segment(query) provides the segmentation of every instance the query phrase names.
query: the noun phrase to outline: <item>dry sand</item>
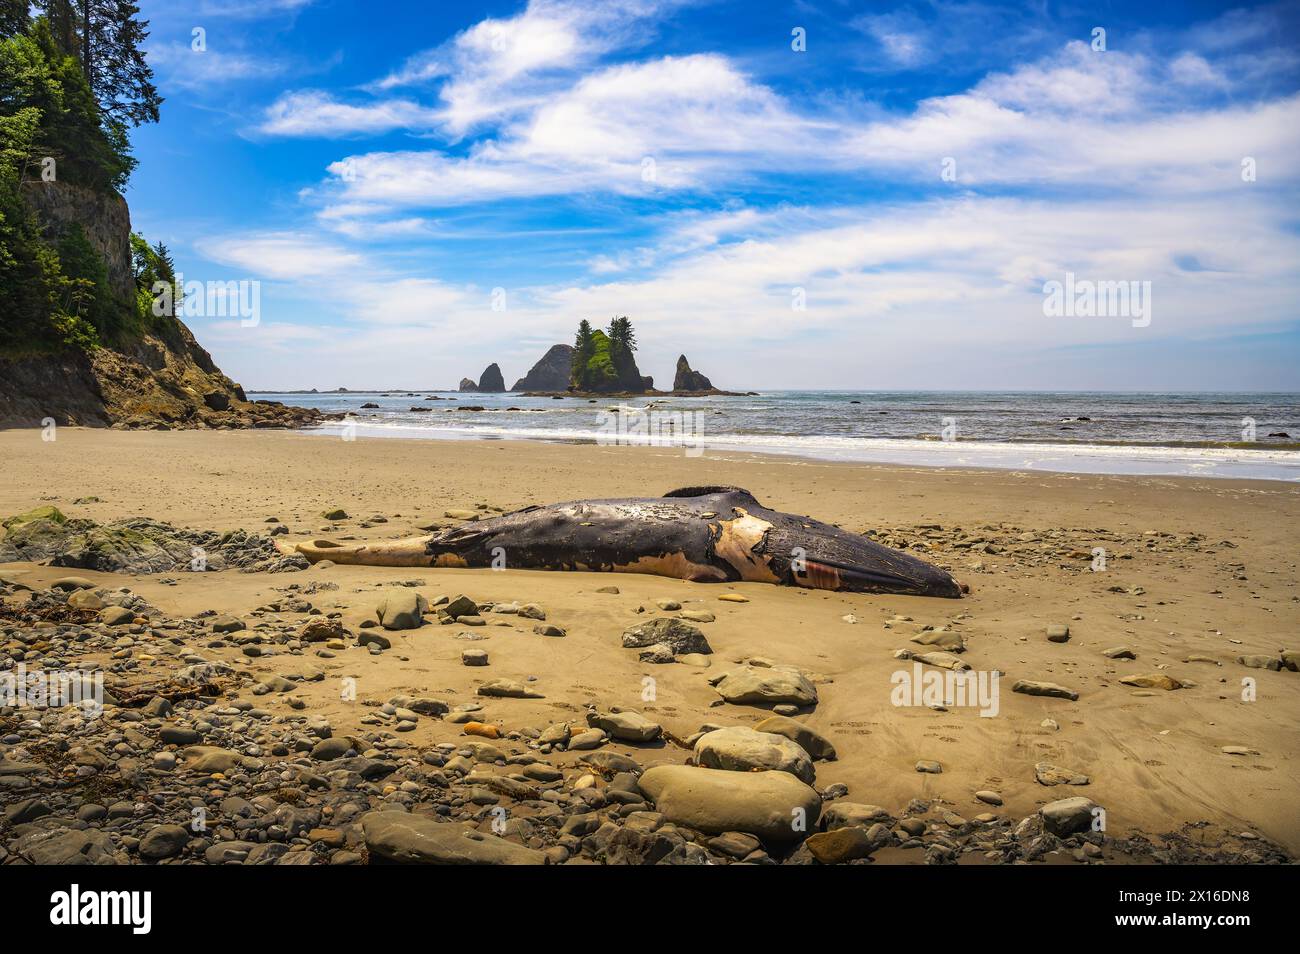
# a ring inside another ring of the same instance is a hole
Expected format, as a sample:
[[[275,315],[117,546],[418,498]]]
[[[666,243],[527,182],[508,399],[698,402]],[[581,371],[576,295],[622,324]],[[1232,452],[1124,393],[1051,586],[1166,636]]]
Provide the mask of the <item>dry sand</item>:
[[[939,799],[965,817],[990,809],[973,798],[975,790],[1000,791],[1007,816],[1022,817],[1048,801],[1082,793],[1107,808],[1110,834],[1171,832],[1185,822],[1209,821],[1232,831],[1254,831],[1300,854],[1300,674],[1244,668],[1235,657],[1297,647],[1297,531],[1300,527],[1300,489],[1283,483],[944,470],[827,463],[732,453],[685,457],[680,450],[535,443],[341,439],[272,432],[123,432],[62,428],[52,443],[35,431],[0,431],[0,515],[52,502],[69,514],[103,520],[143,515],[194,528],[260,530],[271,515],[288,524],[290,538],[383,539],[409,534],[452,508],[503,508],[585,497],[652,496],[686,485],[742,485],[770,507],[812,515],[856,531],[894,527],[899,539],[933,541],[927,556],[971,586],[963,601],[813,592],[756,584],[710,585],[646,576],[477,570],[320,567],[294,574],[180,573],[174,587],[156,577],[77,573],[134,590],[168,614],[248,613],[294,582],[331,581],[339,587],[311,598],[356,631],[388,581],[421,579],[424,593],[540,603],[567,638],[535,637],[528,619],[476,630],[488,640],[464,643],[455,624],[390,633],[394,649],[376,657],[355,649],[319,663],[331,677],[302,689],[310,713],[328,716],[338,733],[358,729],[367,709],[340,701],[335,677],[356,676],[360,699],[386,700],[399,691],[467,702],[484,679],[534,677],[543,700],[488,700],[487,717],[507,728],[578,718],[587,701],[635,708],[684,738],[705,722],[750,725],[767,714],[745,706],[720,706],[706,679],[740,658],[757,655],[824,674],[820,704],[806,721],[836,743],[839,761],[818,763],[817,786],[845,783],[852,801],[877,804],[897,815],[912,798]],[[984,719],[975,708],[894,707],[890,680],[911,632],[883,626],[896,613],[961,630],[974,669],[1004,671],[998,716]],[[618,639],[626,627],[656,614],[661,597],[717,614],[703,627],[715,651],[712,669],[643,664]],[[232,647],[213,654],[256,673],[301,670],[303,657],[244,658]],[[1079,691],[1077,702],[1010,693],[1016,678],[1056,681]],[[1118,683],[1122,676],[1156,671],[1195,683],[1177,691],[1143,692]],[[1033,767],[1044,760],[1090,776],[1087,788],[1041,786]],[[460,738],[458,725],[424,718],[406,741],[418,746]],[[1009,552],[978,553],[951,548],[955,527],[973,533],[988,526],[987,536]],[[2,568],[34,585],[70,571],[19,564]],[[687,753],[672,746],[635,752],[643,764],[684,761]],[[490,668],[463,668],[459,653],[467,646],[489,650]],[[320,511],[342,506],[352,517],[325,533]],[[1068,622],[1074,635],[1063,645],[1045,640],[1045,626]],[[1108,548],[1106,572],[1088,572],[1091,546]],[[1108,660],[1101,651],[1121,644],[1134,650],[1137,660]],[[922,758],[941,762],[942,774],[919,774],[913,766]],[[1258,701],[1242,701],[1242,678],[1256,680]],[[656,701],[642,702],[644,677],[656,680]],[[389,521],[363,530],[356,524],[376,513]],[[1245,746],[1258,755],[1225,755],[1223,746]],[[718,601],[724,591],[744,594],[748,603]],[[1219,662],[1184,662],[1194,652]],[[595,592],[614,583],[619,595]]]

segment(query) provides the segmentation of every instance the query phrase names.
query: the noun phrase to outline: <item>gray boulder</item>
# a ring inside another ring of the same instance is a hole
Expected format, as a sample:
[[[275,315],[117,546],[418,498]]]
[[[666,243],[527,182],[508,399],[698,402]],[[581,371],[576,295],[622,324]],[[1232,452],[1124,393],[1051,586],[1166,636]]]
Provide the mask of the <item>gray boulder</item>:
[[[703,632],[697,627],[676,618],[661,617],[637,625],[625,631],[622,637],[623,648],[641,648],[660,645],[668,646],[674,654],[711,654],[712,650]]]
[[[367,813],[362,819],[362,828],[366,846],[371,857],[394,863],[440,865],[544,865],[548,860],[543,853],[509,841],[495,835],[481,833],[453,822],[437,821],[427,816],[418,816],[399,811],[380,811]]]

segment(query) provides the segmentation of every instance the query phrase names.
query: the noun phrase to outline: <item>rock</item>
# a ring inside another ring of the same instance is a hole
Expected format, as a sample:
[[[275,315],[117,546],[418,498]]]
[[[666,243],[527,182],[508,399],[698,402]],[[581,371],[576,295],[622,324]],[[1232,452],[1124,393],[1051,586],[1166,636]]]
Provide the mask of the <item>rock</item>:
[[[477,649],[467,649],[462,651],[461,656],[462,665],[477,667],[486,666],[490,663],[488,654],[485,650]]]
[[[159,732],[159,739],[162,743],[186,746],[193,745],[201,741],[201,734],[192,728],[176,725],[169,725],[161,728]]]
[[[681,610],[681,603],[677,600],[665,598],[655,600],[655,602],[659,609],[668,612]]]
[[[1026,680],[1017,680],[1012,687],[1012,691],[1024,694],[1067,699],[1073,701],[1078,700],[1078,693],[1065,687],[1049,682]]]
[[[652,741],[660,737],[663,729],[660,725],[631,710],[604,713],[590,710],[587,715],[587,722],[590,727],[601,729],[611,738],[626,742],[641,743]]]
[[[1224,754],[1240,756],[1256,756],[1261,755],[1259,751],[1250,747],[1234,745],[1221,746],[1221,750]]]
[[[879,806],[852,802],[836,801],[824,806],[820,825],[827,830],[851,826],[868,827],[873,824],[892,821],[889,813]]]
[[[818,698],[816,688],[797,670],[787,667],[761,668],[745,665],[718,675],[709,680],[725,701],[735,704],[769,705],[783,703],[805,706],[816,704]]]
[[[298,638],[305,642],[311,643],[345,639],[351,635],[339,620],[317,617],[310,620],[302,626],[298,633]]]
[[[929,652],[912,654],[911,658],[915,661],[948,670],[960,672],[970,670],[972,666],[952,653],[941,651],[933,651]]]
[[[640,662],[651,664],[672,664],[676,658],[671,647],[664,644],[657,644],[642,651],[637,655]],[[693,656],[697,656],[700,654],[687,654]]]
[[[816,824],[822,800],[814,790],[785,771],[728,772],[690,766],[660,765],[645,770],[638,785],[668,821],[709,834],[717,835],[734,831],[747,832],[769,843],[786,844],[798,841]]]
[[[211,410],[221,412],[226,411],[230,409],[231,403],[229,395],[219,391],[209,391],[202,396],[203,403]]]
[[[502,393],[506,390],[503,376],[498,364],[492,363],[485,369],[480,377],[476,390],[480,393]]]
[[[942,774],[942,767],[939,762],[931,760],[920,760],[915,765],[915,771],[919,773],[928,774]]]
[[[1064,643],[1068,641],[1070,637],[1070,630],[1068,625],[1056,623],[1058,624],[1051,624],[1046,627],[1046,637],[1048,641],[1056,643]]]
[[[558,626],[551,624],[540,624],[533,627],[533,632],[539,635],[550,637],[566,637],[566,630]]]
[[[99,617],[100,621],[105,624],[111,626],[129,625],[134,621],[135,615],[132,611],[120,606],[109,606],[100,611]]]
[[[1096,803],[1085,797],[1073,797],[1047,803],[1039,810],[1045,828],[1052,834],[1061,837],[1091,829]]]
[[[337,521],[349,518],[349,514],[342,508],[333,508],[321,512],[320,515],[323,519],[330,521]]]
[[[528,603],[520,606],[518,610],[518,615],[523,618],[541,621],[546,620],[546,612],[542,607],[535,603]]]
[[[457,389],[462,393],[474,393],[478,391],[478,386],[476,382],[469,378],[462,378]]]
[[[513,680],[499,679],[484,684],[478,687],[477,691],[478,695],[490,697],[523,698],[535,699],[544,698],[543,695],[530,689],[522,683]]]
[[[459,865],[543,865],[548,860],[543,853],[509,841],[497,835],[485,835],[454,822],[439,822],[428,816],[418,816],[399,811],[372,811],[362,817],[361,824],[366,846],[371,857],[402,864]]]
[[[763,720],[754,727],[758,733],[772,733],[786,737],[798,745],[814,760],[836,760],[836,752],[832,743],[822,735],[806,725],[786,716],[775,715]]]
[[[1136,655],[1133,650],[1125,646],[1118,646],[1103,650],[1102,655],[1108,658],[1115,659],[1137,659]]]
[[[526,375],[515,382],[512,391],[542,391],[561,392],[568,388],[572,366],[573,347],[566,344],[555,344],[532,367]]]
[[[734,603],[748,603],[749,599],[741,594],[731,593],[726,593],[719,596],[717,600]]]
[[[1037,781],[1044,786],[1067,785],[1087,785],[1091,783],[1088,776],[1045,762],[1038,762],[1035,767],[1035,776]]]
[[[1279,672],[1282,667],[1281,660],[1271,656],[1260,654],[1249,654],[1236,657],[1237,663],[1248,668],[1263,669]]]
[[[217,633],[231,633],[245,630],[247,627],[244,621],[235,617],[228,615],[219,615],[211,618],[210,625],[212,632]]]
[[[228,773],[244,762],[244,756],[231,750],[213,746],[194,745],[185,749],[184,753],[187,760],[185,766],[186,770],[203,774]]]
[[[310,757],[317,761],[332,761],[346,757],[350,751],[354,751],[356,747],[351,739],[344,736],[323,739],[316,743],[310,751]]]
[[[950,653],[960,653],[965,651],[965,645],[963,637],[957,632],[941,628],[940,629],[926,630],[911,638],[911,642],[922,645],[935,646],[941,650]]]
[[[660,617],[637,625],[625,631],[622,637],[623,648],[641,648],[658,645],[668,646],[674,654],[711,654],[712,650],[704,634],[699,628],[679,619]]]
[[[743,727],[730,727],[707,732],[696,741],[694,752],[696,764],[703,767],[743,772],[766,770],[787,772],[806,783],[812,783],[814,776],[812,762],[806,751],[796,743],[784,736]]]
[[[457,596],[439,610],[454,619],[464,617],[475,617],[479,615],[478,607],[475,601],[469,597],[462,594]]]
[[[12,845],[12,851],[32,864],[44,866],[83,865],[114,865],[125,864],[126,860],[116,853],[108,833],[94,830],[39,829],[16,838]]]
[[[704,610],[686,610],[681,613],[681,618],[696,623],[713,623],[716,619],[715,615],[711,612]]]
[[[150,860],[160,860],[172,857],[180,853],[189,841],[189,832],[182,826],[171,824],[164,824],[153,827],[140,841],[138,849],[141,856]]]
[[[684,354],[679,356],[676,364],[673,390],[693,392],[710,391],[714,389],[710,380],[700,372],[692,370]]]
[[[876,847],[872,839],[864,828],[852,826],[814,833],[803,843],[820,864],[839,864],[869,856]]]
[[[999,793],[987,790],[974,792],[974,797],[978,800],[987,804],[995,806],[1000,806],[1004,803],[1002,797]]]
[[[1139,688],[1157,688],[1169,691],[1176,690],[1184,687],[1183,683],[1163,673],[1151,673],[1153,674],[1134,675],[1122,677],[1119,681],[1123,684]]]
[[[67,599],[68,605],[76,609],[90,611],[98,611],[104,609],[107,605],[103,599],[90,590],[78,590],[70,593]]]
[[[394,630],[414,629],[423,624],[423,615],[428,609],[428,603],[424,596],[412,590],[404,588],[387,592],[376,608],[376,616],[385,629]]]
[[[93,589],[96,584],[86,578],[71,576],[60,578],[52,582],[49,586],[50,590],[71,591],[89,589]]]
[[[357,642],[357,646],[374,646],[382,650],[386,650],[391,648],[391,641],[386,637],[379,633],[369,629],[365,629],[358,635]]]

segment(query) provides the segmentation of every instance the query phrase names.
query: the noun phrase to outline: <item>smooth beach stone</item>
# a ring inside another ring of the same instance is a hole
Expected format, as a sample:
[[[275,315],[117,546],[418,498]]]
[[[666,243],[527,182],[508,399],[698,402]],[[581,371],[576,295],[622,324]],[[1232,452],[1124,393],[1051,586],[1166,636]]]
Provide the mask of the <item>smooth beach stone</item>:
[[[1082,796],[1053,801],[1041,807],[1040,812],[1045,828],[1052,834],[1063,837],[1091,828],[1094,810],[1098,807],[1092,800]]]
[[[866,857],[877,847],[865,828],[849,826],[815,833],[806,840],[805,845],[809,851],[818,862],[825,865],[838,864]]]
[[[662,732],[662,726],[631,710],[624,710],[619,712],[602,712],[592,711],[587,714],[587,722],[590,727],[603,730],[610,738],[630,742],[648,742],[658,738]]]
[[[1073,701],[1078,700],[1078,693],[1065,687],[1049,682],[1029,680],[1017,680],[1012,686],[1012,691],[1024,694],[1067,699]]]
[[[836,801],[824,806],[820,825],[827,830],[851,826],[867,827],[876,823],[886,823],[892,821],[890,814],[882,807],[863,803]]]
[[[423,623],[423,615],[428,609],[428,603],[423,595],[408,589],[390,591],[382,598],[375,611],[379,621],[385,629],[393,630],[416,629]]]
[[[1139,688],[1148,689],[1158,688],[1168,691],[1176,690],[1184,687],[1184,683],[1172,677],[1162,673],[1155,673],[1151,674],[1135,675],[1122,677],[1119,681],[1123,684]]]
[[[394,863],[441,865],[542,865],[548,862],[543,853],[509,841],[494,834],[483,834],[454,822],[436,820],[428,816],[418,816],[399,811],[375,811],[366,814],[360,821],[367,850],[372,855]]]
[[[957,632],[944,628],[925,630],[912,637],[910,641],[921,645],[934,646],[943,651],[950,653],[960,653],[965,651],[965,643],[963,637]]]
[[[1056,643],[1063,643],[1068,641],[1070,637],[1070,630],[1069,625],[1059,624],[1051,624],[1046,627],[1046,637],[1048,641]]]
[[[816,824],[821,808],[821,799],[817,792],[785,771],[732,772],[682,765],[659,765],[647,769],[638,780],[639,787],[653,802],[656,810],[672,823],[710,834],[721,834],[733,831],[747,832],[769,843],[787,844],[801,840]]]
[[[788,772],[807,784],[814,780],[814,770],[808,753],[796,743],[782,735],[758,731],[745,727],[729,727],[706,733],[694,745],[695,764],[703,767],[743,772],[749,772],[758,769]]]
[[[833,744],[827,738],[805,724],[783,715],[774,715],[758,723],[754,728],[757,732],[772,733],[786,737],[798,745],[814,760],[836,760],[836,752]]]
[[[737,704],[763,704],[786,703],[803,706],[816,704],[818,698],[816,688],[798,671],[788,667],[774,668],[757,667],[746,665],[728,671],[710,679],[710,683],[726,702]]]

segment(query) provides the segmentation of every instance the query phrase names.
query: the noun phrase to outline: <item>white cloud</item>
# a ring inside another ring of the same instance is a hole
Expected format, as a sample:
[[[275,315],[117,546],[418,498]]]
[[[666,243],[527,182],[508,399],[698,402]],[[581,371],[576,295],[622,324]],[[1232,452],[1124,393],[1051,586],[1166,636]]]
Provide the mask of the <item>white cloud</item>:
[[[295,281],[314,279],[360,266],[364,259],[358,253],[321,241],[317,237],[298,232],[272,232],[212,237],[198,242],[198,249],[207,258],[220,264],[241,269],[248,278]]]
[[[283,94],[268,109],[257,131],[271,135],[332,138],[355,135],[384,133],[397,129],[419,129],[429,127],[434,120],[434,112],[410,100],[394,99],[357,105],[341,102],[326,92],[307,90]]]
[[[152,44],[147,50],[147,60],[159,76],[161,89],[178,88],[188,90],[200,90],[224,83],[263,80],[283,74],[288,66],[283,58],[218,48],[211,45],[204,51],[193,50],[189,43]]]

